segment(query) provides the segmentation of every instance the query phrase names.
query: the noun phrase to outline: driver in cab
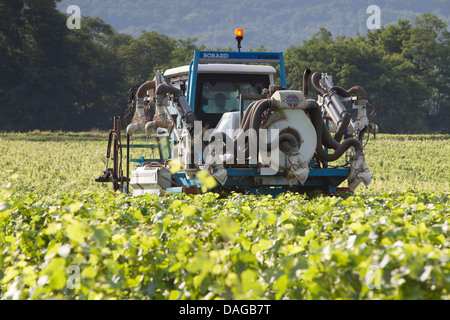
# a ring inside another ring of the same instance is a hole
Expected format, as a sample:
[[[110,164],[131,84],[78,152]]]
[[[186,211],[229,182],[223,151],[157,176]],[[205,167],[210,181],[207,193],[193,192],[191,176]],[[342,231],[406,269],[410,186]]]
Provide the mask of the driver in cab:
[[[204,107],[205,112],[212,113],[224,113],[228,111],[226,107],[226,105],[227,99],[225,94],[220,92],[216,93],[213,99],[213,105],[209,105]]]

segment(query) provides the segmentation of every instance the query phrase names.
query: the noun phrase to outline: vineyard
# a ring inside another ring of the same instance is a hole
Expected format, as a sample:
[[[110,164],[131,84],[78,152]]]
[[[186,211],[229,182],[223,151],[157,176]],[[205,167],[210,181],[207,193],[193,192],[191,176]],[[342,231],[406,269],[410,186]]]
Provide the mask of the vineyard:
[[[294,299],[450,299],[450,135],[378,135],[366,145],[366,160],[374,178],[368,189],[361,185],[352,195],[330,196],[285,193],[277,197],[234,194],[224,198],[212,193],[200,195],[175,195],[162,198],[150,195],[133,197],[111,191],[111,185],[94,183],[94,179],[104,170],[107,133],[94,131],[81,133],[45,132],[37,131],[28,133],[0,133],[0,251],[0,299]]]

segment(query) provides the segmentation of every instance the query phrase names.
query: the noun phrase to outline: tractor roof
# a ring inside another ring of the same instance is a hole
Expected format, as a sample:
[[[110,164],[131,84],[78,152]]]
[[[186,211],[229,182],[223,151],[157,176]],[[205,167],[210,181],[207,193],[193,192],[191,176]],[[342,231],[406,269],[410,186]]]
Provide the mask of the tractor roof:
[[[198,73],[225,73],[248,74],[272,74],[276,73],[276,69],[272,66],[258,65],[232,64],[198,64]],[[178,68],[169,69],[164,72],[165,77],[171,78],[179,76],[188,75],[189,71],[189,67],[187,64],[186,66],[176,67]]]

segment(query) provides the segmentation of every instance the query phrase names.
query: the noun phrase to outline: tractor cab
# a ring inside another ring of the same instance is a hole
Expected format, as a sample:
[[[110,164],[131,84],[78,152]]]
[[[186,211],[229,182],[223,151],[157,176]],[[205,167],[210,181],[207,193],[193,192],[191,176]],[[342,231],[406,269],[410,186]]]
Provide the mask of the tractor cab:
[[[274,84],[274,77],[276,73],[276,69],[271,66],[254,65],[232,64],[199,64],[196,76],[192,76],[191,79],[195,77],[196,83],[191,92],[195,94],[191,101],[191,108],[199,121],[211,128],[215,128],[224,114],[234,112],[240,115],[244,112],[251,102],[262,97],[265,89]],[[189,83],[189,66],[184,66],[165,71],[164,76],[167,82],[186,93]]]

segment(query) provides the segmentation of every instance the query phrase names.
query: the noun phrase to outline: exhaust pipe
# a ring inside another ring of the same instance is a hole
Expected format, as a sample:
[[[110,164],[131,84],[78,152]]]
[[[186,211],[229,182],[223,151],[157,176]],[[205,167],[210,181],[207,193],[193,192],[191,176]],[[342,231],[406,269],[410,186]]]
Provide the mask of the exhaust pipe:
[[[309,95],[309,79],[311,72],[311,70],[310,69],[306,69],[303,74],[303,84],[302,82],[303,87],[302,89],[305,97],[306,99]]]

